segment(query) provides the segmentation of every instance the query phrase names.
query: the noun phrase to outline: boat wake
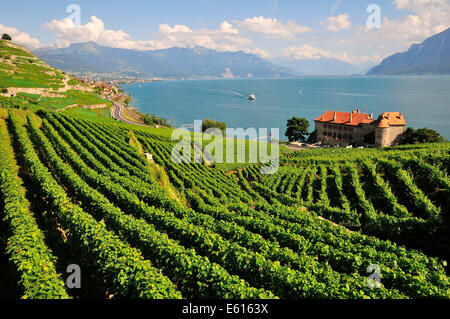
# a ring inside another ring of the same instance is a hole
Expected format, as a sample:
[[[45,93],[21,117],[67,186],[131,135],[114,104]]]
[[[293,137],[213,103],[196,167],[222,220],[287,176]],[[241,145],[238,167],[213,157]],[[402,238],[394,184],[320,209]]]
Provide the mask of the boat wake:
[[[349,96],[362,96],[360,97],[369,96],[373,96],[372,94],[352,93],[338,93],[338,95]]]
[[[248,98],[248,94],[242,93],[244,92],[236,91],[218,90],[212,90],[210,91],[218,92],[218,95],[226,96],[228,97],[243,98],[247,99]]]

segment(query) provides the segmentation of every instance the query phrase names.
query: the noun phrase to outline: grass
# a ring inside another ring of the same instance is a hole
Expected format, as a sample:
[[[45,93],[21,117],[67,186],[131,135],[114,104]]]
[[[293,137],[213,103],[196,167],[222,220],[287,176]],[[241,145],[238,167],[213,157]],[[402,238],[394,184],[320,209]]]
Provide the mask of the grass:
[[[128,135],[129,137],[129,144],[134,148],[135,148],[140,155],[144,155],[143,147],[142,146],[138,139],[136,137],[133,131],[129,131]]]
[[[7,55],[5,54],[13,55],[29,57],[34,57],[33,55],[25,51],[18,49],[10,47],[7,44],[6,46],[7,41],[3,40],[0,40],[0,55]]]
[[[68,106],[76,104],[81,106],[82,105],[91,105],[106,104],[107,107],[111,107],[112,103],[110,101],[100,98],[97,94],[93,93],[74,90],[70,90],[65,93],[60,93],[66,96],[64,98],[56,97],[45,97],[41,98],[39,102],[43,105],[52,109],[57,110],[61,109]]]
[[[126,128],[130,130],[139,131],[137,130],[142,131],[168,138],[171,138],[173,130],[175,129],[171,128],[160,128],[150,127],[138,126],[124,123],[120,124],[116,121],[117,125],[121,125]]]
[[[23,92],[19,92],[16,96],[20,98],[21,98],[25,99],[29,101],[38,102],[41,96],[40,94],[32,94]]]
[[[64,77],[61,71],[51,68],[42,61],[33,55],[25,51],[18,48],[13,48],[6,45],[6,41],[1,40],[0,43],[0,57],[8,60],[14,64],[12,65],[2,62],[0,69],[0,87],[5,88],[13,87],[34,88],[53,88],[55,89],[63,87],[63,81]],[[14,71],[13,75],[6,71]]]
[[[52,88],[57,89],[64,86],[62,80],[64,77],[60,71],[48,67],[41,61],[37,59],[30,59],[34,56],[31,55],[30,58],[25,58],[17,57],[14,59],[10,59],[13,63],[13,65],[3,63],[0,69],[0,87],[6,88],[11,87],[36,88]],[[1,52],[2,56],[20,54],[17,49],[6,47]],[[15,71],[12,75],[9,71]],[[24,55],[27,52],[21,51]],[[34,63],[29,63],[32,60]]]
[[[87,119],[96,121],[101,122],[105,122],[116,123],[116,120],[111,117],[110,113],[110,109],[88,109],[80,107],[73,107],[75,108],[70,108],[64,111],[64,114],[70,115],[76,118],[83,119]]]
[[[59,70],[47,66],[44,62],[25,51],[7,46],[5,41],[0,41],[0,57],[4,58],[8,63],[0,63],[0,88],[37,88],[48,89],[49,93],[57,93],[65,97],[43,97],[39,94],[18,93],[12,100],[16,103],[22,104],[28,102],[41,105],[41,106],[55,110],[59,110],[72,105],[87,106],[104,104],[109,108],[113,103],[103,99],[96,93],[82,91],[73,89],[66,92],[58,92],[58,89],[64,87],[64,74]],[[87,112],[89,117],[96,118],[100,115],[108,117],[106,111]],[[73,77],[69,77],[68,85],[76,85],[81,84]],[[14,65],[8,64],[10,60]],[[75,113],[80,113],[80,111],[75,111]]]

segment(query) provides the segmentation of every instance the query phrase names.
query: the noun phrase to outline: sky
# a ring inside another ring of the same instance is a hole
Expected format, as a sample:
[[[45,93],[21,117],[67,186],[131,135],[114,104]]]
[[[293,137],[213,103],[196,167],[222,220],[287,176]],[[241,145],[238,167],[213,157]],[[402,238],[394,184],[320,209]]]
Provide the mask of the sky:
[[[92,41],[106,46],[142,50],[162,49],[172,47],[202,46],[220,51],[244,51],[269,59],[289,59],[310,60],[322,58],[333,58],[356,65],[367,63],[378,63],[384,58],[393,53],[406,50],[414,43],[419,43],[428,37],[450,27],[450,0],[255,0],[229,0],[225,1],[207,0],[167,0],[161,1],[145,0],[110,1],[92,0],[43,0],[37,1],[14,0],[3,6],[0,15],[0,33],[8,33],[17,42],[31,49],[50,46],[64,47],[74,43]]]

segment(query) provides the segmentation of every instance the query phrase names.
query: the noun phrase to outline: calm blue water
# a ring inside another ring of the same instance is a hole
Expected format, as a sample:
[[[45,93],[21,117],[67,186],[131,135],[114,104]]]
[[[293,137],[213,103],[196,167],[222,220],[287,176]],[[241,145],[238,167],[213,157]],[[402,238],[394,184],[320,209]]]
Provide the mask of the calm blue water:
[[[179,127],[185,124],[193,124],[193,121],[208,118],[226,122],[229,128],[280,128],[280,138],[285,139],[286,120],[295,116],[303,117],[309,120],[311,124],[310,131],[314,128],[313,120],[328,110],[351,111],[359,107],[362,112],[364,105],[366,113],[374,113],[375,118],[384,111],[399,111],[405,115],[408,125],[415,128],[427,127],[437,130],[446,138],[450,140],[450,76],[415,76],[413,77],[311,77],[283,79],[253,79],[174,81],[129,84],[122,87],[133,97],[132,105],[145,113],[155,114],[170,121],[172,125]],[[257,100],[252,102],[245,98],[254,91]]]

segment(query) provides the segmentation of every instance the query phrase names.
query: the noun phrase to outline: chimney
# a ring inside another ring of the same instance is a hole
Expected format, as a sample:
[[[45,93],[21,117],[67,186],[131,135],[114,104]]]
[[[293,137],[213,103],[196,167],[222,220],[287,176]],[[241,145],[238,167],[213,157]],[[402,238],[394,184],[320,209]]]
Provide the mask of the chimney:
[[[336,112],[334,112],[334,116],[333,121],[336,121]]]
[[[348,122],[352,122],[352,117],[353,113],[350,113],[350,121]]]
[[[370,118],[374,119],[373,118],[373,113],[370,113]]]
[[[360,111],[358,107],[356,110],[357,115],[358,113],[359,115],[359,111]]]

